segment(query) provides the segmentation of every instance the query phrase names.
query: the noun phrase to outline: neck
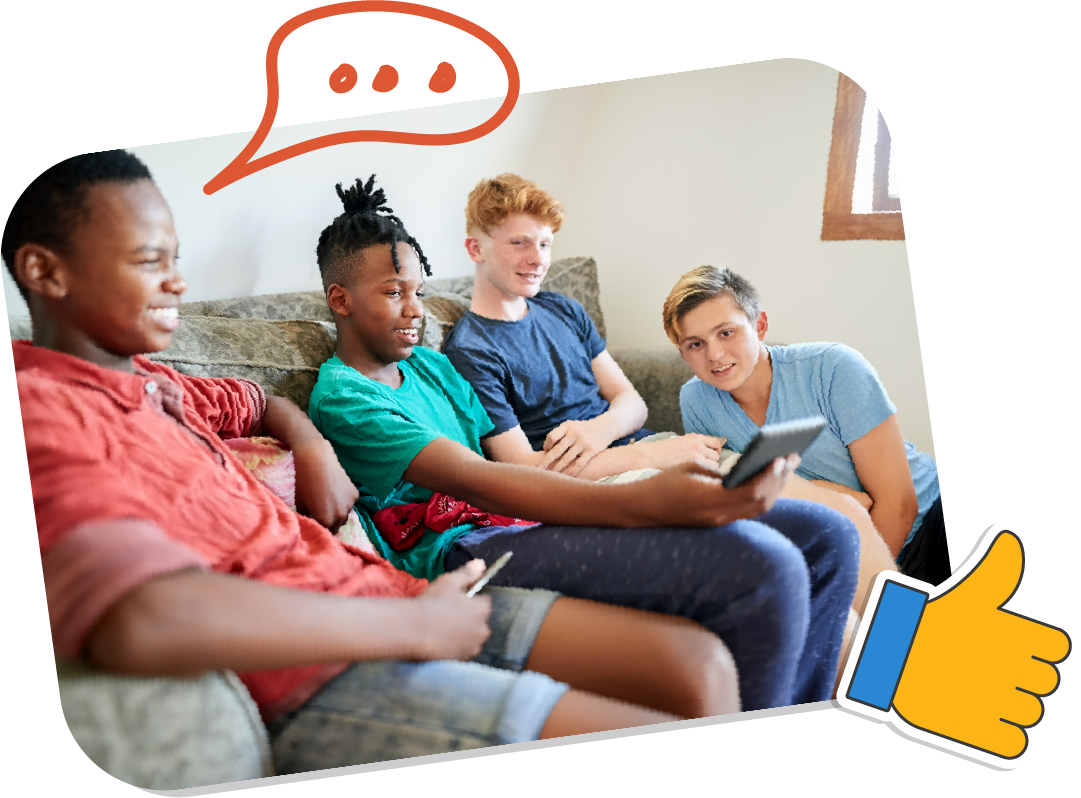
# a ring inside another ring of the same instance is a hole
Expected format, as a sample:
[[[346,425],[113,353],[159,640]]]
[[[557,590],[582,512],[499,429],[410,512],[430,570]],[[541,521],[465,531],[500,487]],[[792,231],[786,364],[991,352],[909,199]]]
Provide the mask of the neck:
[[[83,333],[66,325],[43,322],[40,315],[32,315],[32,342],[34,346],[77,357],[100,367],[132,374],[134,370],[133,357],[114,354],[98,345]]]
[[[525,297],[509,294],[497,288],[478,274],[475,278],[473,296],[471,301],[470,310],[477,315],[490,319],[506,321],[518,321],[522,319],[528,314],[529,310]]]
[[[733,399],[743,408],[764,406],[768,405],[772,382],[772,369],[770,356],[764,344],[760,343],[759,348],[758,358],[750,376],[742,385],[730,392]]]
[[[369,378],[393,389],[399,388],[402,383],[401,373],[397,361],[388,363],[384,362],[371,353],[363,343],[349,335],[338,325],[338,339],[335,354],[343,363]]]

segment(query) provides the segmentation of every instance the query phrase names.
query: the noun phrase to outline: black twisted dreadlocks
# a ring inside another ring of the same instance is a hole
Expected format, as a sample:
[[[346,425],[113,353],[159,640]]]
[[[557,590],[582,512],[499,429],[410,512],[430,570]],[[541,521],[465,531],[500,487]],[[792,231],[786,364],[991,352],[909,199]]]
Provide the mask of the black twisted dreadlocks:
[[[336,191],[344,206],[344,212],[322,231],[316,250],[317,259],[325,289],[334,283],[343,284],[347,281],[351,256],[373,245],[390,244],[395,270],[401,272],[396,246],[398,242],[407,243],[414,249],[422,265],[426,276],[431,276],[431,268],[419,244],[406,230],[403,223],[386,204],[385,192],[382,188],[374,189],[375,177],[373,173],[365,184],[359,177],[353,186],[343,190],[341,183],[337,184]]]

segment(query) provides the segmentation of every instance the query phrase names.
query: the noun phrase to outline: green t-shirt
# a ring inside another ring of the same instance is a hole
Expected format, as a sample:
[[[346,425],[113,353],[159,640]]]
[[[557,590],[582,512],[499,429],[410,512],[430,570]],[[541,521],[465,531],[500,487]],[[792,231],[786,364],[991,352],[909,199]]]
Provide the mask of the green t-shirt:
[[[335,356],[323,364],[310,399],[308,414],[315,426],[332,445],[343,467],[361,493],[355,508],[372,543],[384,558],[396,567],[418,577],[432,579],[443,572],[443,557],[456,540],[477,527],[471,524],[454,527],[440,534],[427,528],[415,546],[400,552],[393,550],[379,534],[370,516],[387,507],[429,501],[433,491],[403,481],[403,474],[417,454],[432,441],[442,437],[458,442],[482,456],[479,439],[494,428],[490,419],[469,385],[442,354],[417,346],[409,358],[399,363],[403,384],[394,390],[359,373]]]

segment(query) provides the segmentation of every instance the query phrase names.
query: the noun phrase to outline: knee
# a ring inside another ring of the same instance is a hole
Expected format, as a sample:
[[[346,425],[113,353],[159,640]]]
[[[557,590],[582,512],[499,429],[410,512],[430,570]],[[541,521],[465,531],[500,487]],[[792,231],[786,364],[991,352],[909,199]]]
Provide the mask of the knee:
[[[681,636],[678,654],[678,665],[673,674],[676,692],[680,697],[676,714],[686,718],[708,717],[741,711],[738,669],[730,650],[718,637],[702,627],[686,630]]]

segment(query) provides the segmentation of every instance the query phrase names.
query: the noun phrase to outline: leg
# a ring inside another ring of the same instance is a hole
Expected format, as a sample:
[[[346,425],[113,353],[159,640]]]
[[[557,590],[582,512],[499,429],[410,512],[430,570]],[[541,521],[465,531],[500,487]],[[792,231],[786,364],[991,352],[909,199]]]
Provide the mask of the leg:
[[[860,554],[858,584],[852,607],[861,614],[876,575],[882,571],[897,571],[897,567],[885,543],[878,533],[867,511],[853,498],[814,484],[800,477],[792,476],[781,495],[786,498],[816,502],[841,513],[855,524],[860,536]]]
[[[539,739],[545,739],[640,726],[671,721],[677,718],[575,690],[568,690],[553,709],[539,735]]]
[[[551,608],[525,666],[582,690],[683,717],[706,717],[739,711],[739,683],[734,660],[719,638],[690,620],[576,599],[560,598]]]
[[[356,663],[325,686],[299,710],[269,724],[272,752],[279,775],[363,764],[549,737],[624,728],[673,720],[672,716],[573,691],[541,674],[516,673],[472,663],[445,661],[423,662],[373,661]]]
[[[815,503],[780,498],[771,511],[761,516],[757,520],[775,529],[795,544],[802,554],[811,577],[810,596],[810,622],[796,680],[795,703],[827,699],[832,695],[837,666],[840,659],[843,633],[849,618],[860,560],[860,540],[857,530],[850,521],[834,511]]]
[[[702,625],[725,641],[739,668],[741,704],[745,711],[787,705],[793,702],[797,673],[809,621],[810,582],[802,553],[787,539],[762,523],[742,521],[716,529],[606,529],[554,526],[485,528],[477,530],[459,540],[445,560],[449,570],[477,556],[491,561],[509,549],[517,554],[494,580],[497,584],[552,589],[573,597],[688,618]],[[829,698],[838,652],[834,652],[828,675],[809,701]],[[820,590],[835,577],[832,571],[819,577]],[[836,644],[839,648],[843,619],[837,618]],[[851,586],[845,586],[845,602],[851,600]]]

